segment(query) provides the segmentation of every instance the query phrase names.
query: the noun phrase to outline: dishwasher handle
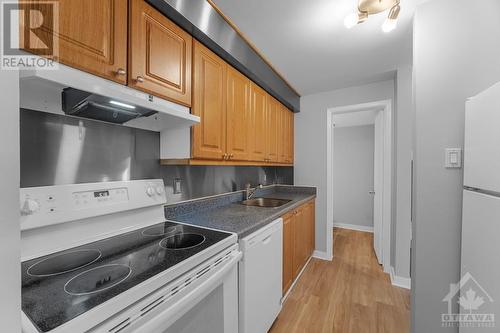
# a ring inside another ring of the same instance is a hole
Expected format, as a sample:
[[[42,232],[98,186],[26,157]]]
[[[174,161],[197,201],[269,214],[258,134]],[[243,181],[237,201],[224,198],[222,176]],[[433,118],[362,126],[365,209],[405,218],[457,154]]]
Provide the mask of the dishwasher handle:
[[[268,236],[264,239],[262,241],[263,244],[268,244],[270,242],[273,235],[272,234]]]
[[[273,234],[277,233],[282,231],[282,217],[273,222],[269,225],[265,227],[251,235],[241,240],[241,247],[244,252],[257,244],[264,243],[262,244],[267,244],[271,241]]]

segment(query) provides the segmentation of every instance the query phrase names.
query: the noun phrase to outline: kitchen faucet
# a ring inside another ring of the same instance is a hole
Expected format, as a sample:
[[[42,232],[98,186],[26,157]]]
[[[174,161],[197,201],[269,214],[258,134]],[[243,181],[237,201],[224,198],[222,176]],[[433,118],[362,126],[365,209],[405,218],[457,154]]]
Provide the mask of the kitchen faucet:
[[[252,190],[250,182],[249,184],[248,182],[245,187],[245,191],[244,196],[245,194],[245,200],[247,200],[251,199],[253,195],[254,195],[257,190],[263,187],[262,184],[260,184],[254,188]]]

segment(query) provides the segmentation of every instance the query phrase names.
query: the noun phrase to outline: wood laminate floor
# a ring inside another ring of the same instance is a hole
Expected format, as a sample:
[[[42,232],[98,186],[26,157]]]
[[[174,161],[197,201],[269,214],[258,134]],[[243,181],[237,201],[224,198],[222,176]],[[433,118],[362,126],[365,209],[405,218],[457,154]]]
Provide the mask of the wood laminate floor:
[[[408,290],[392,286],[389,275],[384,273],[381,266],[377,262],[373,248],[373,234],[370,233],[334,228],[334,259],[330,262],[313,258],[285,302],[282,310],[269,333],[333,333],[404,333],[409,332],[410,318],[410,295]]]

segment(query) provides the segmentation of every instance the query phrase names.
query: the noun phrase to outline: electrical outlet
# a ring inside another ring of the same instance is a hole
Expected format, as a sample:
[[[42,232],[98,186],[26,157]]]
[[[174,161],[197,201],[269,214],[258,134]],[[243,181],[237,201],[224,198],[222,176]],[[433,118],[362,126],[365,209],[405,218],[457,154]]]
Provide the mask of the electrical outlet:
[[[179,178],[175,178],[173,182],[173,192],[174,194],[178,194],[182,193],[182,180]]]

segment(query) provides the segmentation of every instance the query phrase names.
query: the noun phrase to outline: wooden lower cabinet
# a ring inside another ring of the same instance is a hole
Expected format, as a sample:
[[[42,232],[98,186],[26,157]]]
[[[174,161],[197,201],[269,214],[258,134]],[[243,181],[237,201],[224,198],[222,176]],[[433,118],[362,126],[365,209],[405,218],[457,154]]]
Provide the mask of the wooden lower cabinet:
[[[290,212],[283,216],[283,261],[282,284],[282,289],[283,295],[285,295],[313,253],[314,249],[315,231],[315,216],[314,212],[315,206],[314,199]]]
[[[315,202],[314,200],[307,203],[304,208],[305,223],[307,241],[308,241],[306,249],[307,257],[312,256],[314,251],[315,245]]]
[[[286,214],[283,218],[283,259],[282,290],[284,295],[291,286],[293,282],[294,278],[293,267],[293,247],[294,239],[293,216],[293,212]]]

